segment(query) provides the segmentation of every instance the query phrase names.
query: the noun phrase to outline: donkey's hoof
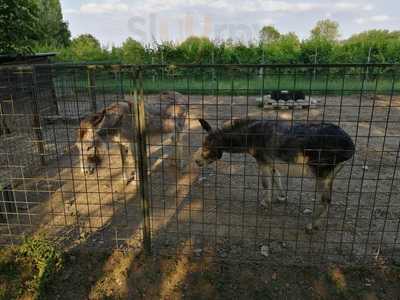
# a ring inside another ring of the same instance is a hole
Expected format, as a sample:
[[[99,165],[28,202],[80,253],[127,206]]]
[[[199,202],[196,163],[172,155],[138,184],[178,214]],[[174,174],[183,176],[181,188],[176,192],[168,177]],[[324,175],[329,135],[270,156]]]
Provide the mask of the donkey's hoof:
[[[271,207],[271,202],[264,200],[262,201],[260,201],[261,208],[262,206],[264,209],[269,210]]]
[[[305,232],[308,234],[313,234],[317,229],[318,231],[318,226],[316,225],[314,225],[310,223],[311,224],[307,224],[305,228]]]
[[[278,195],[276,199],[277,199],[278,202],[286,202],[287,200],[287,196],[285,195]]]
[[[306,235],[307,234],[313,234],[313,228],[312,224],[307,224],[305,228]]]
[[[128,185],[134,181],[135,177],[136,176],[133,176],[131,177],[126,180],[126,184]]]
[[[127,183],[125,184],[128,185],[135,180],[135,173],[131,173],[129,176],[125,175],[123,177],[123,181]]]

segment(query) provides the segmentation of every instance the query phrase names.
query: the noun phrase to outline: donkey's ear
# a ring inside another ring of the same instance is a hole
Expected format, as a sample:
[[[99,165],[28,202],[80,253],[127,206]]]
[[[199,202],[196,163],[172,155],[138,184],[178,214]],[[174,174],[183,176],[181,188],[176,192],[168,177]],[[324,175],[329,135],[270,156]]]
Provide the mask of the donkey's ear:
[[[96,133],[101,136],[106,136],[110,131],[111,130],[115,129],[120,126],[123,116],[122,114],[118,113],[106,113],[102,121],[100,122],[96,128]]]
[[[212,129],[209,123],[203,119],[199,119],[199,121],[203,129],[207,132],[211,132],[212,130]]]
[[[101,111],[103,112],[96,113],[88,117],[88,121],[91,125],[95,127],[96,126],[104,119],[105,115],[105,111]]]
[[[123,114],[116,112],[109,112],[104,114],[104,117],[99,124],[98,123],[97,129],[113,129],[120,125],[121,120],[122,122]]]

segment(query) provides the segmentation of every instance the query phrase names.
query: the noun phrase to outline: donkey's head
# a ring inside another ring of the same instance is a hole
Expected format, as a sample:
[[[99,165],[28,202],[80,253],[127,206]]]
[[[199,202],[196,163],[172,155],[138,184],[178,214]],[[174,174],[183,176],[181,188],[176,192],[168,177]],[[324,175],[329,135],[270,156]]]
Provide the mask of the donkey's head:
[[[90,117],[81,121],[80,124],[80,128],[78,128],[76,145],[79,151],[80,167],[83,174],[93,174],[98,166],[102,163],[102,161],[99,149],[103,143],[102,137],[98,134],[96,126],[103,120],[104,114],[100,113],[96,113]]]
[[[221,148],[223,139],[222,136],[221,131],[218,129],[213,130],[209,123],[203,119],[198,119],[202,127],[208,134],[203,142],[202,147],[197,153],[195,157],[195,161],[198,166],[201,167],[208,165],[217,160],[221,159],[223,152]]]

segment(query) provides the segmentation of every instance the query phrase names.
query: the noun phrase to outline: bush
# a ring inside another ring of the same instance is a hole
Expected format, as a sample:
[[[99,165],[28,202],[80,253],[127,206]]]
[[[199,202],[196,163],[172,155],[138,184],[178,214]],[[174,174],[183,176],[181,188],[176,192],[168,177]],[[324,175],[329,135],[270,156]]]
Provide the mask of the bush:
[[[56,274],[63,268],[63,256],[60,250],[51,242],[40,237],[25,239],[23,243],[17,247],[11,247],[4,249],[0,252],[0,299],[14,299],[21,296],[37,299],[43,298],[44,291],[50,282],[54,279]]]

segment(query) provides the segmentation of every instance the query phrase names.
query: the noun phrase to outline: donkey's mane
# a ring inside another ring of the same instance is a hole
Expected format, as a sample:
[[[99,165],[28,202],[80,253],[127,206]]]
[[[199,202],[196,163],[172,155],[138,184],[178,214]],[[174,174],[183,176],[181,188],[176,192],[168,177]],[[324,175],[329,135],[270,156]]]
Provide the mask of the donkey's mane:
[[[258,121],[254,119],[233,119],[233,120],[226,123],[224,125],[222,129],[224,131],[235,131],[237,130],[245,128],[243,127],[248,127],[248,126],[256,121]]]
[[[84,120],[86,122],[92,125],[92,126],[96,126],[104,117],[106,113],[106,110],[104,109],[100,112],[98,112],[91,115],[85,117]]]

